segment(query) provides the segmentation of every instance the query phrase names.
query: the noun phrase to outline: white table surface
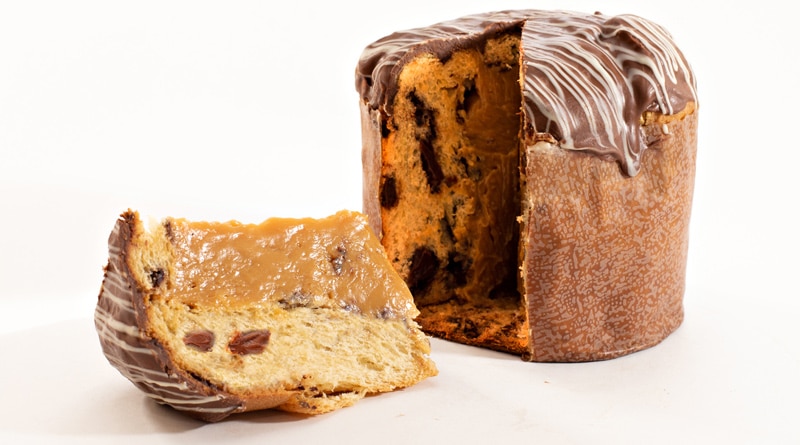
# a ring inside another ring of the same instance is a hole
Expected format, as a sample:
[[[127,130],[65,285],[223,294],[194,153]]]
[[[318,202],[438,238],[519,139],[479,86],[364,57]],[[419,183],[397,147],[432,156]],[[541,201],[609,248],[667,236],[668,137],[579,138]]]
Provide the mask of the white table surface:
[[[795,20],[778,2],[735,5],[730,2],[592,2],[581,1],[499,2],[459,1],[457,6],[410,0],[403,9],[378,2],[360,2],[348,13],[334,2],[181,2],[0,2],[0,383],[0,444],[35,443],[321,443],[481,443],[521,439],[528,443],[799,443],[800,430],[793,426],[800,397],[800,319],[798,207],[800,151],[796,127],[800,71]],[[347,409],[311,418],[269,411],[238,416],[217,424],[201,424],[151,402],[105,361],[91,319],[107,254],[106,241],[117,215],[129,207],[149,215],[257,222],[271,216],[324,216],[342,208],[361,209],[360,129],[353,71],[362,47],[390,32],[482,11],[528,7],[641,14],[669,28],[695,69],[700,89],[700,142],[683,326],[658,347],[611,361],[580,364],[532,364],[507,355],[432,339],[432,350],[441,374],[407,390],[370,397]]]

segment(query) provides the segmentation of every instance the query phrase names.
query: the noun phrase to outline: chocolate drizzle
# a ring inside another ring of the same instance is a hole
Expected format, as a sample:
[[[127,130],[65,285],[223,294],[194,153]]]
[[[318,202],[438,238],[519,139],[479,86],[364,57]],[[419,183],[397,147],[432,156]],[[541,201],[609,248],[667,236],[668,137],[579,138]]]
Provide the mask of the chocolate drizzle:
[[[356,87],[365,103],[386,115],[392,115],[393,98],[397,91],[396,79],[405,64],[419,54],[430,53],[441,58],[461,48],[481,45],[488,39],[501,33],[520,32],[522,41],[521,57],[523,109],[526,123],[524,134],[533,140],[550,140],[564,149],[584,151],[619,162],[624,172],[630,176],[637,175],[642,152],[648,147],[640,123],[643,113],[651,111],[667,115],[679,113],[691,102],[697,103],[695,78],[688,64],[667,31],[650,21],[631,15],[610,16],[559,11],[520,10],[478,14],[422,28],[395,33],[377,41],[364,50],[356,71]]]
[[[128,267],[126,258],[129,254],[129,243],[136,230],[136,215],[128,211],[117,222],[109,238],[109,260],[94,317],[95,324],[103,351],[108,361],[126,377],[156,402],[169,405],[193,417],[210,422],[221,420],[231,414],[245,409],[244,401],[222,390],[211,390],[207,383],[186,372],[180,370],[158,344],[137,326],[137,319],[143,319],[145,312],[141,290],[133,278],[133,273]]]

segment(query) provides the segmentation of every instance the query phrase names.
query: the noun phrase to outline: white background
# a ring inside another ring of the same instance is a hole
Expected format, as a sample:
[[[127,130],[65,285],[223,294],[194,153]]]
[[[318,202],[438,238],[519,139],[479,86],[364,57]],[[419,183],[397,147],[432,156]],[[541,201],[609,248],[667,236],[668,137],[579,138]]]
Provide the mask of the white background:
[[[0,383],[0,443],[165,443],[178,442],[275,443],[345,439],[354,443],[431,443],[440,438],[467,443],[522,439],[529,443],[799,443],[800,433],[793,425],[800,396],[800,319],[798,205],[800,150],[797,113],[799,72],[797,18],[775,2],[741,3],[714,1],[488,1],[311,2],[118,2],[0,1]],[[151,403],[102,358],[91,318],[107,255],[106,240],[117,216],[129,207],[148,215],[257,222],[271,216],[323,216],[343,208],[361,210],[360,128],[353,70],[363,47],[388,33],[477,12],[515,8],[562,9],[640,14],[669,28],[693,66],[700,85],[700,141],[683,327],[658,347],[609,362],[563,365],[522,363],[518,358],[434,340],[431,346],[441,374],[404,391],[367,398],[350,408],[312,419],[271,412],[243,415],[219,424],[204,426]]]

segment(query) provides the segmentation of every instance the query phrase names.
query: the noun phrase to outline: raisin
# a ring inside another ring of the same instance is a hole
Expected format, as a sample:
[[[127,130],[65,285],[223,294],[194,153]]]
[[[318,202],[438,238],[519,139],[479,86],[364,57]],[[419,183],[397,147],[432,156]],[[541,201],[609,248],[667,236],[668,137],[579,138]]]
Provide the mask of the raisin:
[[[264,351],[269,341],[271,333],[266,329],[254,330],[237,333],[228,345],[229,352],[239,355],[258,354]]]
[[[410,268],[407,283],[412,294],[416,296],[427,291],[431,284],[439,268],[440,261],[436,255],[430,248],[424,247],[418,247],[414,252],[410,261]]]
[[[151,283],[154,288],[158,287],[162,284],[164,280],[166,275],[164,270],[160,268],[150,271],[149,275],[149,279]]]
[[[381,186],[380,193],[380,203],[383,208],[389,209],[395,207],[398,203],[398,198],[397,191],[396,180],[394,176],[384,176]]]
[[[202,352],[207,352],[211,350],[215,342],[215,335],[212,331],[206,330],[196,330],[190,332],[185,335],[183,341],[185,345]]]

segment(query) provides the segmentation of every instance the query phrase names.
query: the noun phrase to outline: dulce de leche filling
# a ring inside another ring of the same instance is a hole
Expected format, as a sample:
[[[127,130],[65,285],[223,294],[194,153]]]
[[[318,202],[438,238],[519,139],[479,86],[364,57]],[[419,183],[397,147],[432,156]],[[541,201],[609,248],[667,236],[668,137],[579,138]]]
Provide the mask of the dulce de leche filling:
[[[404,282],[389,264],[379,242],[367,225],[365,218],[359,213],[343,211],[324,219],[295,219],[273,218],[259,224],[194,222],[181,219],[169,219],[166,224],[174,255],[170,282],[164,297],[191,306],[238,308],[275,305],[288,309],[297,307],[340,308],[381,318],[402,318],[416,315],[411,296]]]

